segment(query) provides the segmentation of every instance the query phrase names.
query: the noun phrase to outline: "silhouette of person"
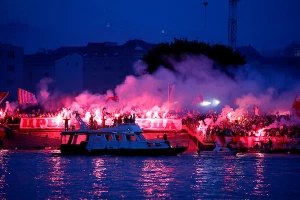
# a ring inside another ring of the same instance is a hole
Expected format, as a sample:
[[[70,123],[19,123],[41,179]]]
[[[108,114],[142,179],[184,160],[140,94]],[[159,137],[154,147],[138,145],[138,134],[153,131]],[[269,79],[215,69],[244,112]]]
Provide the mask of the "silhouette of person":
[[[95,116],[91,115],[89,120],[90,124],[90,128],[93,129],[94,129],[94,117]]]
[[[69,119],[67,118],[64,119],[65,123],[65,131],[68,131],[69,129],[69,123],[68,125]]]
[[[272,141],[269,137],[269,142],[268,140],[269,145],[269,149],[272,150],[273,147],[272,142]]]
[[[163,138],[164,139],[166,144],[170,147],[170,142],[168,141],[166,133],[164,133]]]

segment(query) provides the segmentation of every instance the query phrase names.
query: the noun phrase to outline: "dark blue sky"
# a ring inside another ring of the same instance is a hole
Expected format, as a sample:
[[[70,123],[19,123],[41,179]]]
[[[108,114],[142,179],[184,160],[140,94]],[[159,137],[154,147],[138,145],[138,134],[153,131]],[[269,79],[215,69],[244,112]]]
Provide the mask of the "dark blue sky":
[[[84,45],[89,42],[115,41],[119,43],[123,43],[127,40],[136,38],[151,42],[169,41],[176,37],[186,37],[190,39],[196,39],[218,43],[227,44],[228,10],[228,0],[208,0],[207,13],[207,27],[204,26],[204,9],[203,0],[88,0],[0,0],[0,23],[19,22],[25,23],[35,27],[44,28],[56,36],[50,40],[56,40],[61,42],[57,45]],[[237,46],[246,45],[250,44],[259,50],[268,49],[280,49],[284,47],[293,40],[300,42],[300,18],[299,14],[300,4],[300,0],[241,0],[238,4],[238,25]],[[111,24],[111,28],[106,28],[106,23],[107,19]]]

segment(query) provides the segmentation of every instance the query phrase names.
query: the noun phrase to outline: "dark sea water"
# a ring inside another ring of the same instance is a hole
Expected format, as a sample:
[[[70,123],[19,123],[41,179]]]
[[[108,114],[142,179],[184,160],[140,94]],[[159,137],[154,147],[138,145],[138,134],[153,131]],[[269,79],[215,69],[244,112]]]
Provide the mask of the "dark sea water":
[[[256,154],[241,156],[217,157],[205,157],[193,154],[185,154],[173,157],[127,157],[105,156],[67,156],[53,155],[51,151],[14,151],[0,150],[0,199],[300,199],[300,155],[286,155]]]

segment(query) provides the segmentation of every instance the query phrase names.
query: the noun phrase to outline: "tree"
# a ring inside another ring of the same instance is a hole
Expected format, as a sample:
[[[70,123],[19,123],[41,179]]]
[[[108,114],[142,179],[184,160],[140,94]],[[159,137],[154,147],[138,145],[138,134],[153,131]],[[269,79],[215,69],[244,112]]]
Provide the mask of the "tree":
[[[186,39],[179,39],[175,38],[173,42],[169,43],[160,43],[153,49],[143,56],[142,60],[148,64],[147,72],[151,74],[155,72],[160,66],[162,66],[172,71],[176,71],[173,65],[167,61],[169,60],[164,58],[171,57],[177,61],[181,61],[181,56],[186,54],[193,55],[198,55],[202,54],[215,61],[214,67],[217,68],[231,76],[230,72],[228,68],[230,66],[237,67],[246,64],[245,56],[240,54],[239,52],[235,52],[232,48],[224,45],[219,44],[211,45],[207,43],[195,41],[189,41]]]

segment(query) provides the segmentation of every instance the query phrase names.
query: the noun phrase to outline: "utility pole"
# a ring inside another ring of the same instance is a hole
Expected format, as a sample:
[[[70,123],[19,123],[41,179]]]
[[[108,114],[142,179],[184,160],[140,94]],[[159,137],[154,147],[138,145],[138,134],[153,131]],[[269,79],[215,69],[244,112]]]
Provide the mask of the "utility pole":
[[[237,2],[240,0],[229,0],[229,8],[228,25],[228,46],[229,46],[234,50],[236,49],[236,45],[237,27]]]
[[[205,28],[206,26],[206,8],[208,4],[208,2],[203,2],[203,4],[205,8]]]

